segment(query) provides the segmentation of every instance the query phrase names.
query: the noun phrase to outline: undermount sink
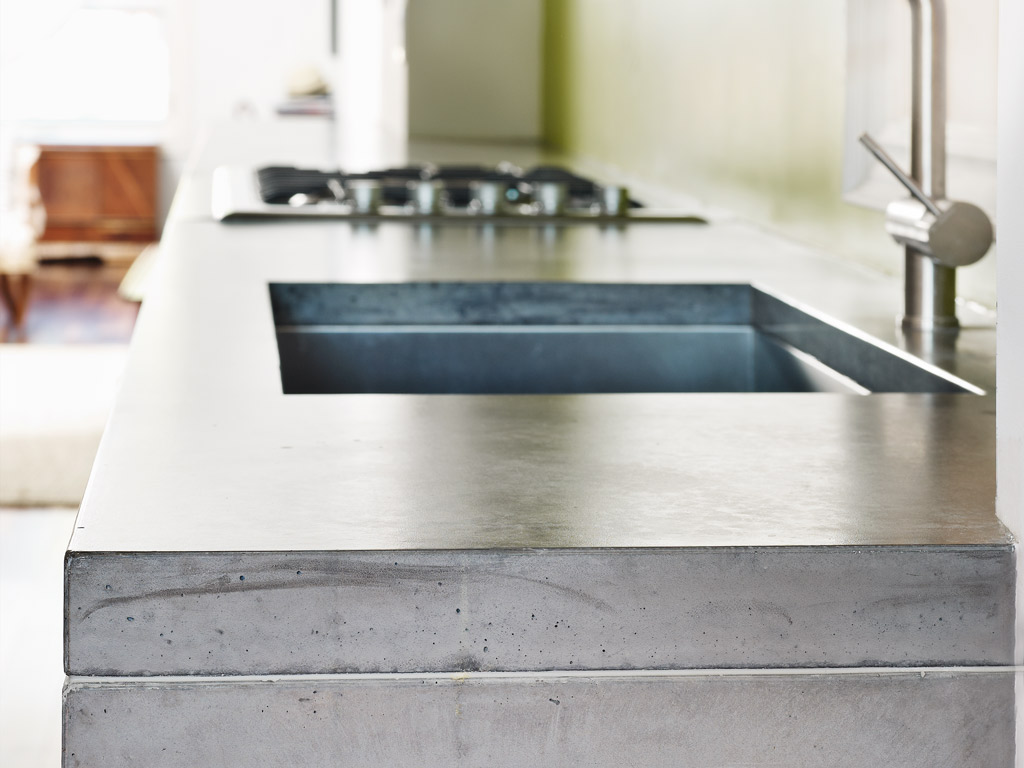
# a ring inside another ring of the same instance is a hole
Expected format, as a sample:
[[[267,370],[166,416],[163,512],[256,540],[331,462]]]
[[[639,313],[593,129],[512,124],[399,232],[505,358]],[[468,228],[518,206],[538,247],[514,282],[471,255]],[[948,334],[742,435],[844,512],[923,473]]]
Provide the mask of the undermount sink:
[[[592,284],[547,282],[525,283],[270,284],[284,394],[400,393],[405,394],[558,394],[664,392],[830,392],[857,394],[876,392],[980,392],[970,385],[859,333],[747,284]]]

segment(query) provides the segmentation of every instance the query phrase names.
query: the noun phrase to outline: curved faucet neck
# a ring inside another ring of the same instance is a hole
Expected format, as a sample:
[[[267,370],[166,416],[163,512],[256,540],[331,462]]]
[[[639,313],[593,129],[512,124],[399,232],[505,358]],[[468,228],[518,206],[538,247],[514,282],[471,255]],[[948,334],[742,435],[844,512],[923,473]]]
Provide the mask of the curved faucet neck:
[[[946,17],[944,0],[909,0],[912,14],[912,95],[911,118],[911,175],[932,199],[943,199],[946,195]]]

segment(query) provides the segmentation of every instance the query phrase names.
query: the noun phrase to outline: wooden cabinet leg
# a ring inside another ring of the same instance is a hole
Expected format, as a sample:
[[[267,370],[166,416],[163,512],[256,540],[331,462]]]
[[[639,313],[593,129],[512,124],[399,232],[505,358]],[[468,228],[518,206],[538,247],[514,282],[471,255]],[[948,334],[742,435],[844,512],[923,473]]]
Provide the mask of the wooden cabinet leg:
[[[10,311],[14,327],[20,329],[23,325],[29,301],[31,289],[31,275],[27,273],[18,273],[14,274],[0,273],[0,298]]]

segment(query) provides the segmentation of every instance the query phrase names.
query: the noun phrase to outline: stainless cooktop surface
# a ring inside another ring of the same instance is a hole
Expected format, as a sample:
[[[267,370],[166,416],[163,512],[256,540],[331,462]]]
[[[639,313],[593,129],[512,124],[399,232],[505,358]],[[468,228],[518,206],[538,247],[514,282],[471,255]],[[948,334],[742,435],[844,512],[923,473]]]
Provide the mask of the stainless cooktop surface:
[[[471,222],[502,220],[524,223],[561,220],[619,223],[630,221],[664,221],[704,223],[704,219],[689,213],[651,209],[634,199],[625,185],[602,183],[554,165],[540,165],[526,170],[507,161],[493,165],[444,165],[422,164],[379,169],[356,173],[334,168],[305,168],[277,165],[255,167],[220,166],[214,173],[213,206],[217,220],[239,217],[320,217],[449,220]]]

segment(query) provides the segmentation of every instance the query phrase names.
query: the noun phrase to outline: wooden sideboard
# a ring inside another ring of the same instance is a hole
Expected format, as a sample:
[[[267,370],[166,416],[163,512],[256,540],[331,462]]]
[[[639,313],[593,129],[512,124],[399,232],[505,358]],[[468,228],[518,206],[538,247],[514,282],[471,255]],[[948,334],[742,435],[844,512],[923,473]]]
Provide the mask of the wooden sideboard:
[[[47,224],[40,243],[147,243],[157,240],[157,200],[159,149],[153,146],[65,146],[43,145],[38,162],[38,184],[47,215]]]

